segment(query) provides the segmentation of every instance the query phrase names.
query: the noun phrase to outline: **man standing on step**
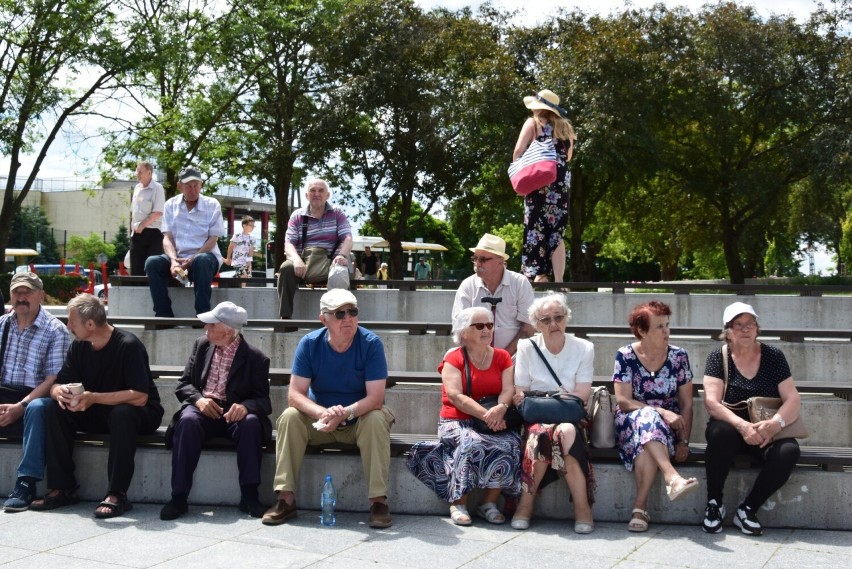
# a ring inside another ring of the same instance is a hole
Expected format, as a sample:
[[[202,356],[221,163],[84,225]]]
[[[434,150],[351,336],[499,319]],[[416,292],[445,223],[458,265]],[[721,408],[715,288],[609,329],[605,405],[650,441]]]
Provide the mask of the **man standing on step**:
[[[149,366],[148,355],[144,345],[135,335],[108,324],[104,305],[92,294],[80,294],[68,303],[68,329],[76,336],[45,407],[45,421],[47,429],[46,462],[47,485],[51,490],[42,498],[31,503],[32,510],[49,510],[79,502],[73,457],[74,436],[77,431],[89,433],[108,434],[108,490],[93,514],[98,518],[110,518],[122,515],[132,508],[126,494],[133,476],[137,436],[157,431],[164,412]],[[80,393],[68,384],[82,384]]]
[[[461,310],[474,306],[481,306],[492,310],[495,324],[494,331],[494,347],[505,349],[511,354],[515,354],[518,340],[532,336],[535,331],[529,320],[528,311],[534,300],[534,294],[530,283],[522,274],[508,270],[504,263],[510,256],[505,253],[506,243],[502,238],[486,233],[475,247],[468,249],[474,254],[471,258],[476,273],[464,280],[457,290],[452,311],[453,319]]]
[[[292,318],[294,308],[293,303],[300,281],[310,284],[326,282],[332,264],[348,266],[352,242],[352,234],[349,222],[343,210],[328,203],[330,195],[327,183],[320,179],[312,179],[307,182],[305,196],[308,203],[305,207],[294,211],[288,222],[284,244],[287,260],[280,266],[277,286],[279,298],[279,314],[282,319]]]
[[[70,337],[65,326],[41,306],[45,297],[41,280],[34,272],[15,273],[11,280],[10,289],[11,312],[0,317],[0,334],[2,341],[0,358],[0,435],[18,437],[23,436],[23,453],[17,472],[17,481],[4,506],[5,512],[17,512],[27,510],[36,495],[36,482],[43,479],[44,471],[44,452],[46,432],[44,422],[44,408],[50,390],[62,366],[70,344]]]
[[[238,509],[259,519],[267,509],[259,502],[258,494],[263,446],[272,441],[272,426],[269,417],[272,411],[269,382],[270,359],[258,349],[248,344],[240,331],[247,322],[247,313],[243,308],[227,301],[217,305],[212,311],[197,316],[205,325],[205,336],[197,339],[175,392],[183,407],[174,415],[166,433],[166,447],[172,449],[172,499],[161,509],[161,520],[173,520],[188,512],[188,498],[204,441],[216,437],[229,437],[236,446],[241,496]]]
[[[145,263],[145,273],[148,277],[155,315],[159,317],[174,317],[171,300],[168,293],[168,281],[174,277],[183,282],[190,281],[194,282],[195,298],[194,304],[196,315],[211,309],[211,289],[213,278],[222,264],[222,256],[218,246],[218,238],[224,235],[224,224],[219,202],[214,198],[201,195],[203,185],[202,174],[196,167],[186,167],[179,172],[179,186],[182,194],[171,198],[165,202],[162,219],[163,245],[164,254],[149,257]]]
[[[358,325],[358,309],[356,297],[346,289],[335,289],[325,293],[320,300],[322,329],[306,334],[299,343],[295,352],[288,397],[289,408],[284,411],[277,422],[275,489],[279,500],[264,514],[262,522],[267,525],[278,525],[297,515],[295,496],[298,486],[298,477],[307,445],[339,443],[354,444],[359,448],[367,482],[370,507],[369,526],[376,528],[391,527],[392,521],[387,504],[387,489],[390,460],[390,428],[396,419],[384,403],[387,367],[383,345],[379,337]]]

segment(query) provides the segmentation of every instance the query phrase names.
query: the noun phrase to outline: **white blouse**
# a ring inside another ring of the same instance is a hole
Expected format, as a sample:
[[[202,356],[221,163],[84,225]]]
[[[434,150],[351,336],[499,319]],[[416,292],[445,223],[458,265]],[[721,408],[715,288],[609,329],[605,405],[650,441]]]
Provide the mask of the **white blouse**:
[[[542,334],[537,334],[531,338],[518,341],[513,383],[524,390],[551,391],[559,390],[559,386],[531,343],[533,342],[541,349],[542,353],[558,376],[565,390],[569,392],[574,391],[578,383],[592,383],[594,372],[594,346],[590,341],[565,333],[565,345],[558,354],[552,354],[547,350]]]

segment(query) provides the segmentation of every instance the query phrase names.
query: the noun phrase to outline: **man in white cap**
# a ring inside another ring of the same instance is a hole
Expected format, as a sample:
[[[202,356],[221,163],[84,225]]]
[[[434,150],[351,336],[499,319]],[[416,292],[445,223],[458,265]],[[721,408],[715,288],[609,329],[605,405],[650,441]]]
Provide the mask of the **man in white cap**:
[[[269,416],[272,412],[269,384],[270,360],[264,353],[249,344],[240,332],[247,321],[247,313],[243,308],[227,301],[219,304],[211,311],[197,315],[205,325],[205,336],[197,339],[175,392],[183,407],[175,414],[166,432],[166,448],[173,448],[172,467],[172,498],[161,510],[160,519],[173,520],[188,512],[188,498],[204,441],[214,437],[229,437],[236,445],[241,497],[238,509],[255,517],[261,517],[267,509],[258,501],[262,448],[272,440],[272,428]]]
[[[51,388],[63,364],[70,342],[70,336],[65,326],[41,307],[45,299],[42,280],[33,272],[14,273],[10,283],[10,301],[12,310],[0,318],[0,335],[2,339],[0,355],[0,434],[6,436],[23,437],[23,451],[15,486],[4,505],[5,512],[17,512],[27,510],[36,495],[36,482],[43,479],[45,463],[44,455],[46,432],[44,421],[44,404]]]
[[[528,311],[534,300],[533,290],[528,280],[521,274],[508,270],[505,266],[505,262],[510,256],[505,253],[506,243],[501,237],[486,233],[475,247],[468,249],[474,253],[471,258],[476,273],[464,280],[457,290],[452,312],[453,318],[462,310],[474,306],[483,306],[492,310],[495,322],[494,335],[494,346],[506,350],[514,356],[516,347],[518,339],[532,336],[535,331],[529,320]]]
[[[386,501],[390,459],[390,429],[395,419],[384,403],[387,369],[383,345],[379,337],[358,325],[358,309],[356,297],[346,289],[332,289],[321,297],[319,318],[324,327],[303,337],[296,349],[289,388],[288,406],[277,421],[275,490],[279,500],[263,515],[263,524],[276,526],[297,515],[295,493],[298,488],[298,477],[307,444],[354,443],[359,447],[368,487],[368,495],[370,503],[369,527],[386,528],[393,522]]]
[[[171,300],[168,294],[168,282],[172,277],[184,282],[193,281],[195,289],[195,313],[199,314],[210,310],[212,282],[222,263],[222,257],[217,241],[224,233],[223,219],[219,202],[215,199],[201,194],[203,183],[202,174],[196,167],[186,167],[179,172],[179,185],[182,195],[174,196],[165,202],[162,221],[163,243],[164,254],[149,257],[145,263],[145,273],[148,277],[155,315],[159,317],[174,317]]]

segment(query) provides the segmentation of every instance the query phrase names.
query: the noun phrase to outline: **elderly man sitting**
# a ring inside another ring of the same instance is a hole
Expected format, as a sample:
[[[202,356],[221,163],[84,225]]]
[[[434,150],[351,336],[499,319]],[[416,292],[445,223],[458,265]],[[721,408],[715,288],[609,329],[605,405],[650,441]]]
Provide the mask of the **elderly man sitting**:
[[[262,522],[267,525],[280,524],[297,515],[295,496],[301,464],[308,444],[349,443],[359,446],[368,486],[368,496],[371,503],[369,525],[375,528],[388,528],[392,522],[386,501],[390,458],[390,429],[395,419],[390,410],[384,406],[387,367],[383,345],[379,337],[358,325],[358,310],[356,297],[346,289],[334,289],[321,296],[319,317],[324,327],[303,337],[296,348],[288,397],[289,406],[278,419],[277,425],[275,489],[278,493],[278,501],[264,514]]]
[[[184,405],[174,416],[166,434],[166,447],[173,448],[172,467],[172,499],[161,509],[161,520],[174,520],[189,511],[187,501],[204,441],[214,437],[229,437],[236,445],[241,495],[239,510],[260,518],[267,508],[258,501],[262,447],[271,441],[272,429],[269,417],[271,410],[269,379],[270,358],[247,342],[240,332],[247,321],[247,311],[231,302],[222,302],[211,311],[197,315],[205,325],[205,336],[196,340],[191,355],[176,389],[176,396]]]

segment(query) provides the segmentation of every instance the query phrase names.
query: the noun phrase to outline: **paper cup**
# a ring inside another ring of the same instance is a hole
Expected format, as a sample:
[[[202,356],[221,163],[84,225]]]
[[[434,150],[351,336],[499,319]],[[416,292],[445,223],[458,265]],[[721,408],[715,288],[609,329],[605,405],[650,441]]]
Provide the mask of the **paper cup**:
[[[84,393],[84,388],[82,383],[70,383],[65,385],[72,395],[78,395]]]

